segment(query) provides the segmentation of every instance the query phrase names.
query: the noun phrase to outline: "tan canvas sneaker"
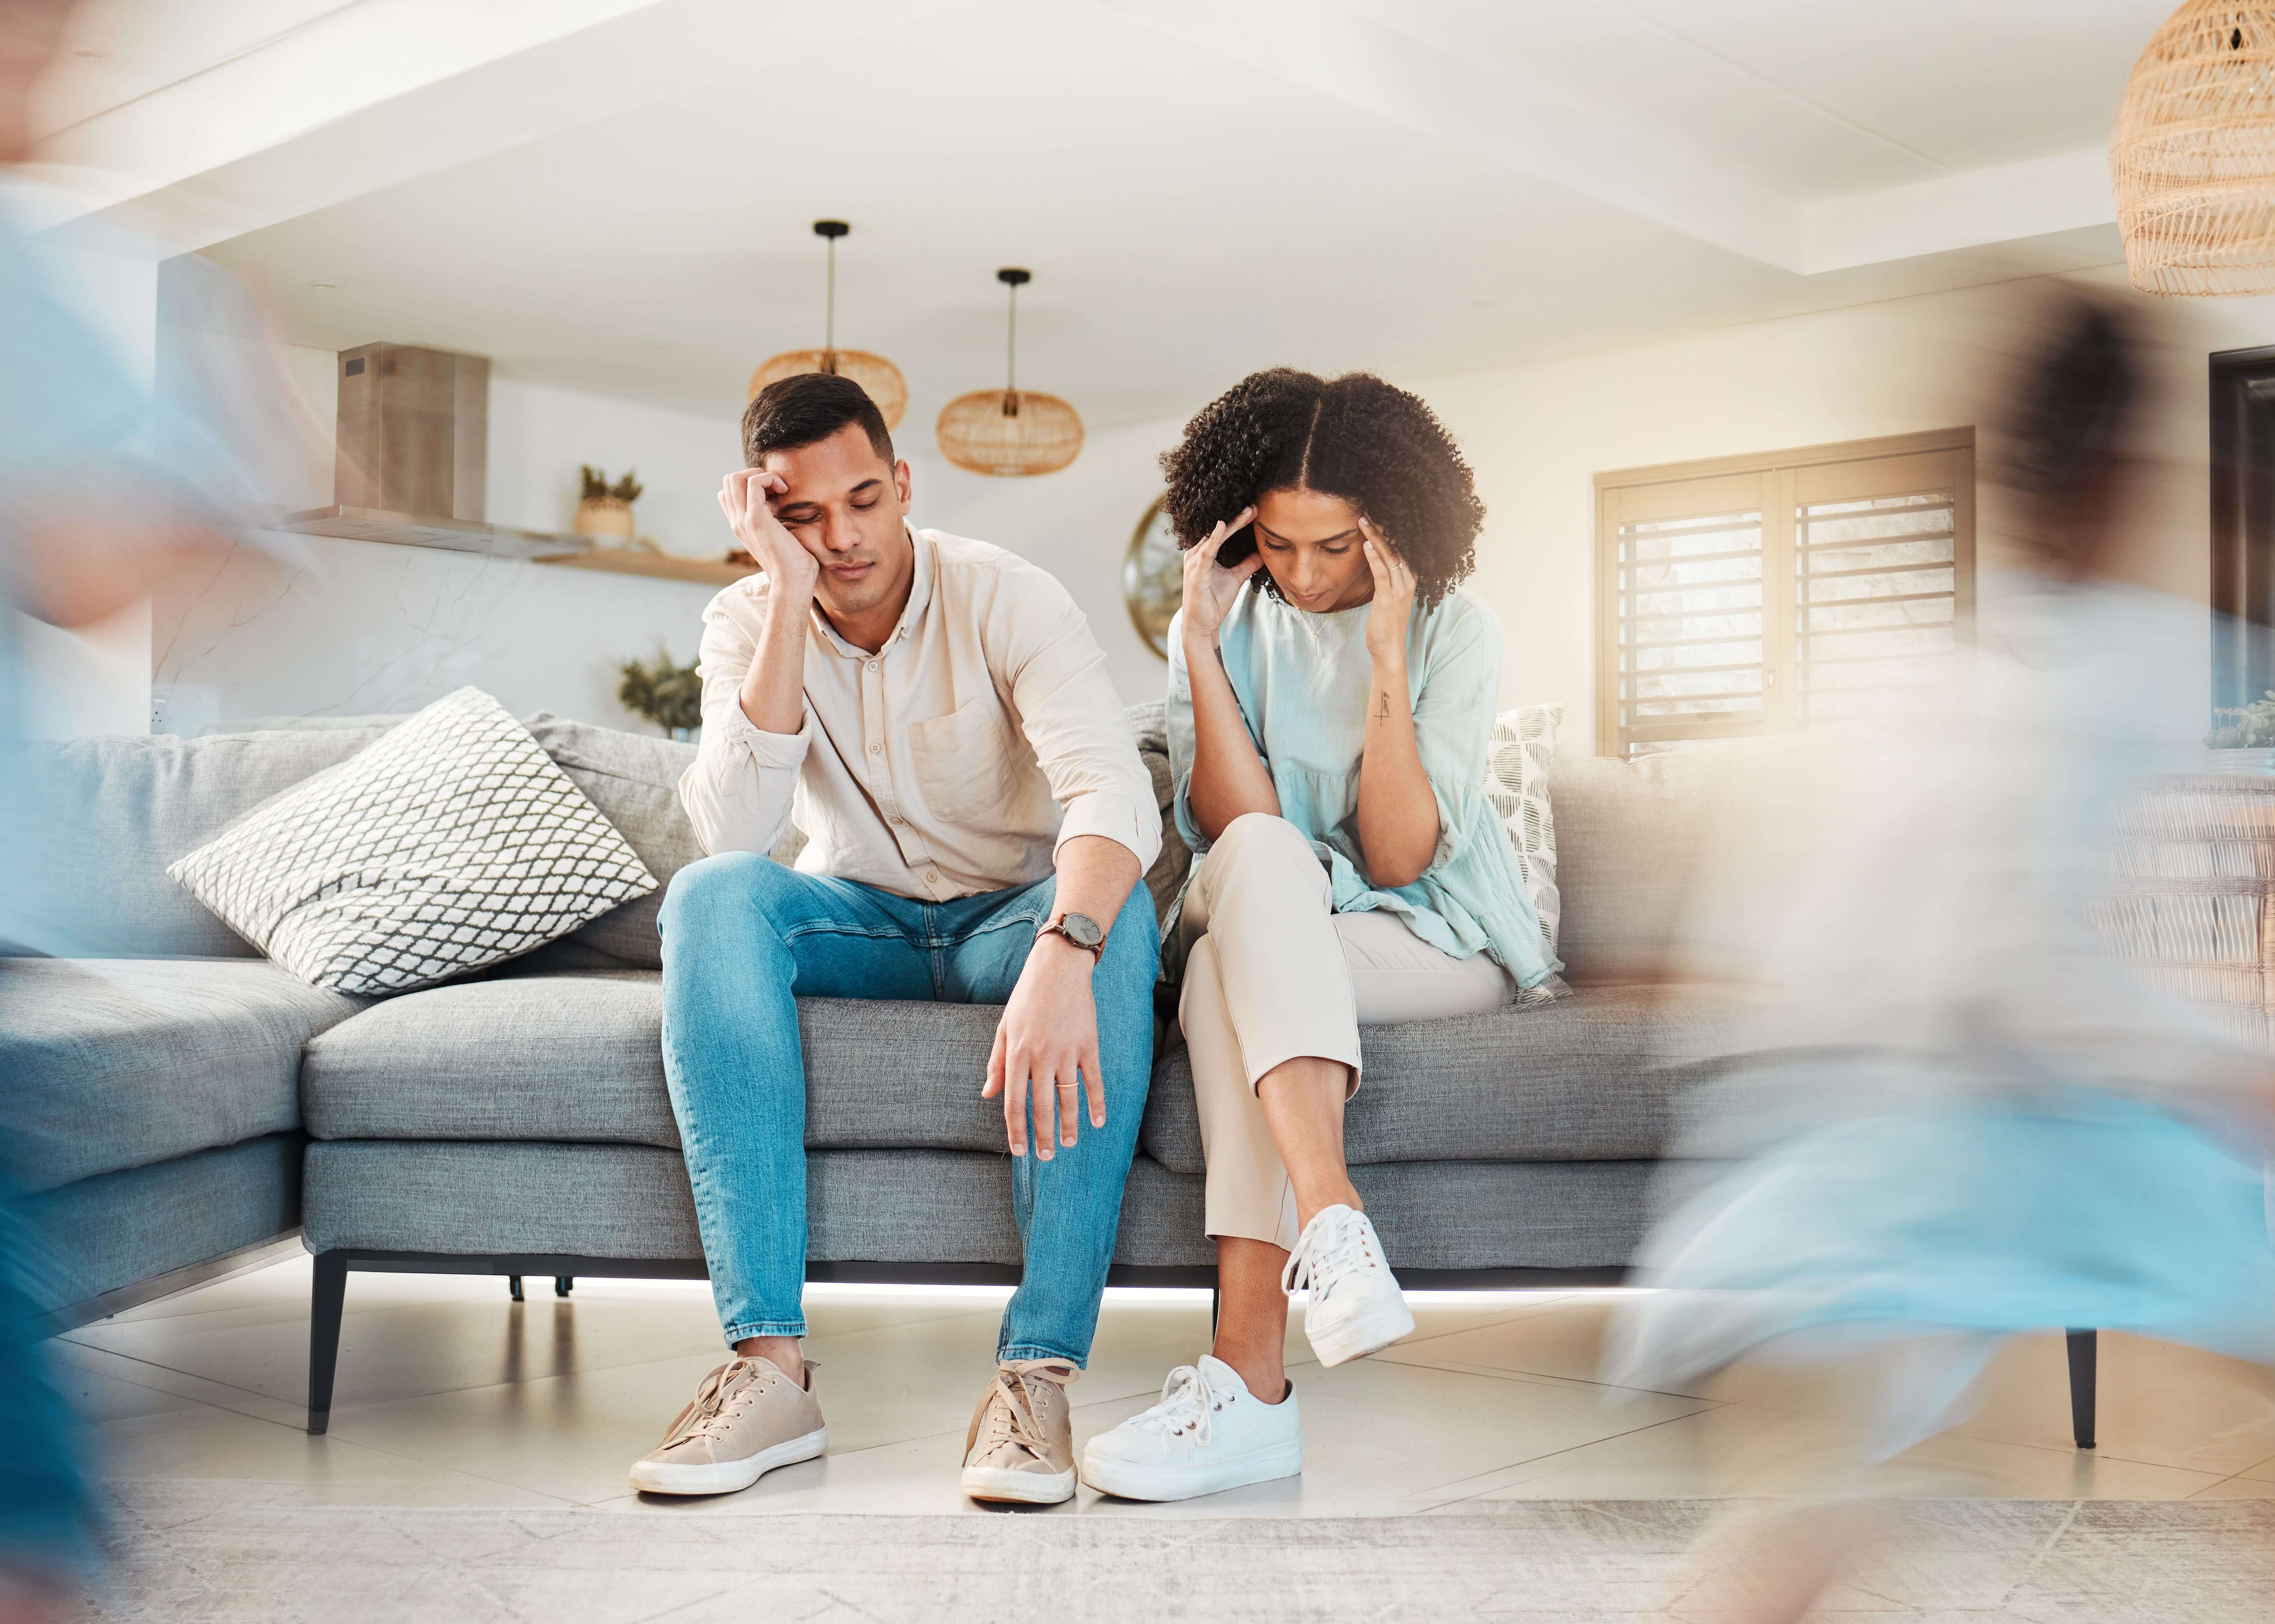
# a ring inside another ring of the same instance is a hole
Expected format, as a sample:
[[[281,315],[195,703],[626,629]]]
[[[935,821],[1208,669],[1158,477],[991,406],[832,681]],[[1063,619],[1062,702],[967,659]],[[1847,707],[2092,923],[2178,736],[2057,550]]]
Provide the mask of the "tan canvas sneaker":
[[[704,1379],[693,1401],[678,1415],[657,1448],[633,1464],[630,1476],[635,1489],[654,1493],[693,1495],[730,1492],[748,1487],[770,1469],[820,1456],[827,1447],[827,1433],[820,1408],[811,1388],[815,1363],[805,1363],[804,1383],[791,1381],[769,1359],[739,1356],[713,1370]]]
[[[979,1499],[1048,1504],[1069,1499],[1075,1492],[1076,1477],[1067,1387],[1081,1372],[1069,1362],[1054,1359],[1003,1362],[974,1412],[968,1434],[960,1484],[966,1494]]]

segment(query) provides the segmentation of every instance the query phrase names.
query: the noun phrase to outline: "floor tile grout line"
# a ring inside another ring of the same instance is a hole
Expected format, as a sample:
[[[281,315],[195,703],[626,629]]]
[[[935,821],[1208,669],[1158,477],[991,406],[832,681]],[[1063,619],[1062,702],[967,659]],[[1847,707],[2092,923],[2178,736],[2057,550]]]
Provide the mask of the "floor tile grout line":
[[[1500,1368],[1472,1364],[1428,1364],[1396,1360],[1385,1360],[1387,1364],[1494,1378],[1542,1386],[1553,1390],[1583,1391],[1608,1394],[1632,1394],[1710,1404],[1738,1401],[1706,1400],[1697,1394],[1668,1390],[1627,1386],[1557,1375],[1547,1371],[1515,1371]]]
[[[334,1405],[335,1409],[343,1415],[367,1405],[408,1402],[451,1395],[466,1394],[556,1381],[576,1377],[628,1370],[642,1364],[662,1363],[675,1359],[702,1357],[706,1355],[681,1354],[580,1364],[568,1370],[516,1376],[495,1381],[481,1381],[393,1397]],[[57,1340],[69,1341],[74,1348],[110,1358],[117,1358],[142,1367],[238,1393],[265,1403],[306,1410],[305,1401],[284,1398],[244,1387],[159,1361],[87,1342],[66,1335]],[[861,1335],[897,1328],[894,1326],[881,1326],[832,1333],[808,1341],[825,1341],[835,1337]],[[251,1414],[231,1406],[214,1404],[210,1400],[193,1401],[233,1413]],[[911,1326],[941,1323],[937,1321],[900,1322]],[[153,1391],[166,1392],[145,1383],[132,1383]],[[168,1396],[185,1397],[190,1395],[171,1394]]]
[[[266,1394],[166,1364],[109,1349],[74,1342],[74,1346],[140,1367],[203,1383],[268,1403],[291,1406],[292,1401],[278,1399]],[[166,1392],[163,1388],[148,1387],[148,1383],[133,1381],[131,1378],[121,1376],[112,1379],[147,1387],[153,1391]],[[197,1400],[213,1408],[225,1409],[232,1413],[246,1413],[206,1400]],[[169,1396],[186,1397],[190,1395],[169,1394]]]
[[[1672,1416],[1529,1458],[1514,1462],[1485,1473],[1474,1474],[1470,1478],[1454,1480],[1455,1484],[1496,1476],[1583,1450],[1689,1420],[1719,1408],[1725,1408],[1710,1401],[1702,1401],[1702,1408],[1683,1416]],[[1479,1489],[1469,1494],[1458,1495],[1401,1514],[1424,1514],[1474,1499],[1493,1492],[1493,1488],[1515,1486],[1512,1484],[1498,1484]],[[1441,1488],[1454,1486],[1450,1484],[1438,1486]],[[1421,1491],[1425,1495],[1435,1491]]]

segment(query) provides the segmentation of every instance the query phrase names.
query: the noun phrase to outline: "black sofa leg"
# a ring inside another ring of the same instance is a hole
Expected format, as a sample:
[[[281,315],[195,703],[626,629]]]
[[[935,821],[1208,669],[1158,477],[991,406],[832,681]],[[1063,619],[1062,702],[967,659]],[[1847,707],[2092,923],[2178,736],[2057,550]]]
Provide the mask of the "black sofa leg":
[[[327,1433],[333,1395],[348,1271],[346,1256],[336,1250],[315,1255],[311,1316],[307,1432],[313,1436]]]
[[[2066,1334],[2075,1444],[2081,1450],[2096,1448],[2097,1386],[2097,1334],[2096,1329],[2069,1329]]]
[[[555,1280],[555,1290],[556,1297],[564,1298],[570,1296],[573,1287],[573,1276],[556,1276]]]
[[[509,1276],[509,1285],[510,1297],[512,1302],[520,1303],[525,1301],[524,1283],[522,1275],[516,1274]]]

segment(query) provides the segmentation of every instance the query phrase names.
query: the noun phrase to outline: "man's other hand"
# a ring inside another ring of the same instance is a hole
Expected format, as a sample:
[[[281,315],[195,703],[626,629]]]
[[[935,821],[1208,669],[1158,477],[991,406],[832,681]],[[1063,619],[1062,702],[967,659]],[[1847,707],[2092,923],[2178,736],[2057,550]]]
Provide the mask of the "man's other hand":
[[[1036,1157],[1050,1160],[1054,1144],[1070,1148],[1077,1143],[1081,1094],[1086,1090],[1091,1127],[1104,1128],[1107,1110],[1092,982],[1093,956],[1055,933],[1039,933],[997,1028],[982,1098],[1002,1098],[1009,1149],[1015,1157],[1027,1152],[1031,1092]]]

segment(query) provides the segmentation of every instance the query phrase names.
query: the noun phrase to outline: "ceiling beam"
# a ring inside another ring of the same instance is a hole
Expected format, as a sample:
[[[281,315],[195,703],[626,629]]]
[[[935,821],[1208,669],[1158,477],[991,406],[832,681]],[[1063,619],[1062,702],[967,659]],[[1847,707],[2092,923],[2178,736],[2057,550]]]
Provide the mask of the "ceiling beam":
[[[770,54],[865,35],[941,7],[950,0],[867,0],[857,9],[816,0],[359,0],[257,49],[84,120],[41,141],[26,175],[40,184],[33,229],[125,227],[187,252],[625,110],[667,102],[695,85],[740,76],[762,79]]]
[[[1299,0],[1101,0],[1114,13],[1194,47],[1455,146],[1501,167],[1591,197],[1685,235],[1788,270],[1802,268],[1801,232],[1792,203],[1769,189],[1703,160],[1678,142],[1636,123],[1602,115],[1502,59],[1487,65],[1334,6]]]
[[[1488,63],[1429,43],[1330,4],[1289,0],[1100,0],[1117,15],[1532,178],[1572,191],[1674,231],[1789,272],[1808,275],[2034,238],[2114,222],[2105,150],[2097,147],[1848,196],[1799,203],[1704,159],[1656,128],[1576,102],[1503,57]]]
[[[2107,149],[2098,146],[1886,189],[1827,199],[1803,205],[1803,269],[1813,274],[2113,223],[2117,220]]]

